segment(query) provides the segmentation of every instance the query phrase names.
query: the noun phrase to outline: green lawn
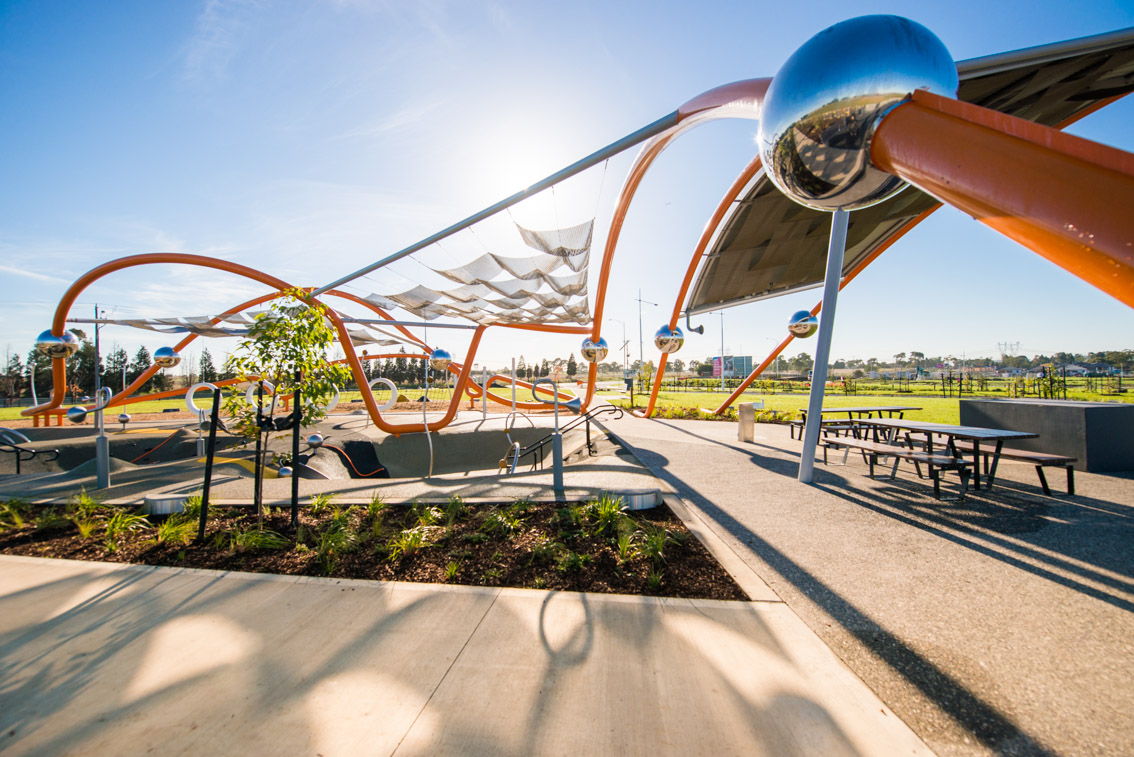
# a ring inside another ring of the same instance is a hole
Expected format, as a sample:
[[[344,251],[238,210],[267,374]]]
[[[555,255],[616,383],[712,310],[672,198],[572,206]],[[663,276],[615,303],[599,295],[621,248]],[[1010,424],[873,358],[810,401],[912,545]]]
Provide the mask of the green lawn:
[[[887,406],[908,405],[922,408],[922,410],[907,412],[904,417],[932,422],[959,424],[959,400],[955,398],[946,399],[926,396],[914,397],[872,396],[860,394],[853,396],[829,395],[824,402],[824,407]],[[712,410],[719,406],[729,395],[717,392],[702,393],[694,392],[659,392],[658,406],[663,404],[702,408]],[[736,403],[764,400],[764,409],[793,413],[807,406],[809,397],[805,394],[786,394],[764,395],[747,391]],[[644,407],[650,396],[634,392],[635,407]],[[599,396],[614,397],[621,393],[605,392]]]

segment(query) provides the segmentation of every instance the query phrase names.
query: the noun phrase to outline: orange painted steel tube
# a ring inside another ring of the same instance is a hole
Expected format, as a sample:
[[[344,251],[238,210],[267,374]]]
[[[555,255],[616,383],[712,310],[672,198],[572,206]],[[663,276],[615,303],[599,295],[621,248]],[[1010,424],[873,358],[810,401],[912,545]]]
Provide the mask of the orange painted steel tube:
[[[940,203],[920,214],[905,225],[852,269],[844,278],[840,286],[840,290],[848,284],[884,251],[927,217],[941,207]],[[722,413],[747,389],[757,376],[763,373],[791,342],[796,338],[789,333],[761,364],[757,366],[733,393],[714,412],[718,414]],[[1059,123],[1055,128],[1064,129],[1100,109],[1120,99],[1126,95],[1118,95],[1097,102]],[[812,315],[817,315],[821,310],[821,302],[810,310]]]
[[[1134,154],[978,106],[918,91],[910,100],[889,113],[876,129],[871,156],[876,166],[894,174],[984,223],[1127,305],[1134,308],[1134,225],[1127,214],[1134,205]]]
[[[690,259],[685,276],[680,286],[668,326],[671,330],[677,327],[680,317],[681,309],[705,251],[709,243],[730,207],[744,188],[760,169],[762,164],[758,154],[745,167],[729,188],[706,224]],[[640,413],[636,410],[631,412],[639,417],[650,417],[654,409],[662,381],[664,377],[667,355],[663,353],[660,359],[649,401],[646,408]]]
[[[620,192],[608,233],[596,288],[594,315],[591,338],[596,341],[600,338],[607,290],[614,254],[630,204],[646,172],[659,155],[677,136],[700,123],[718,118],[756,116],[771,79],[763,78],[739,81],[712,89],[688,101],[678,109],[679,119],[678,125],[652,139],[643,146],[629,172]],[[584,413],[594,397],[598,365],[591,363],[588,370],[587,390],[582,402],[582,409]]]

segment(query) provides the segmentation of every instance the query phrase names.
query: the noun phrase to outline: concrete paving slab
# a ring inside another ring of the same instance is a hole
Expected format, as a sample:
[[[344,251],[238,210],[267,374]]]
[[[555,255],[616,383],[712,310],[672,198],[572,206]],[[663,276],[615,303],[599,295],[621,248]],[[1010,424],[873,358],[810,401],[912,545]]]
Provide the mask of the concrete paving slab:
[[[0,752],[13,755],[230,754],[747,754],[929,754],[928,749],[780,602],[717,602],[251,575],[0,556]]]
[[[817,466],[814,486],[796,482],[801,442],[789,439],[787,428],[758,423],[753,443],[737,442],[735,423],[626,419],[608,425],[738,555],[937,752],[944,755],[1065,754],[1125,755],[1134,753],[1134,688],[1128,686],[1134,653],[1134,475],[1076,473],[1076,496],[1043,496],[1033,466],[1002,462],[993,491],[970,492],[964,503],[937,502],[929,484],[903,465],[896,480],[868,478],[863,459],[852,456],[846,468]]]

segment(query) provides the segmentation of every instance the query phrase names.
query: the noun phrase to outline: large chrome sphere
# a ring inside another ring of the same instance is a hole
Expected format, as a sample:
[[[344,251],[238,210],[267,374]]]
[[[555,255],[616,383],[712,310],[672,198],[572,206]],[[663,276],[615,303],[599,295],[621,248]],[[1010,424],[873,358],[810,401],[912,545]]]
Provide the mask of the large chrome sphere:
[[[429,365],[431,369],[441,371],[447,370],[452,360],[450,353],[443,349],[438,348],[433,351],[429,358]]]
[[[605,359],[609,351],[608,345],[605,339],[600,337],[597,341],[592,340],[588,338],[583,341],[580,349],[582,358],[589,363],[595,363],[600,362]]]
[[[118,422],[124,425],[131,421],[131,416],[126,413],[122,413],[117,417]]]
[[[313,432],[307,439],[307,445],[313,449],[318,449],[324,444],[324,439],[322,435]]]
[[[283,466],[278,469],[277,474],[279,478],[290,478],[293,474],[293,469],[288,466]]]
[[[654,341],[657,348],[663,353],[669,354],[677,352],[683,346],[684,340],[684,336],[682,331],[678,326],[671,330],[668,325],[664,325],[655,332]]]
[[[161,347],[156,350],[153,355],[153,360],[154,364],[162,368],[172,368],[177,366],[181,360],[179,353],[171,347]]]
[[[37,337],[35,346],[40,353],[52,359],[64,359],[75,353],[80,346],[78,338],[72,333],[66,330],[62,336],[53,335],[50,329],[43,332]]]
[[[870,163],[870,144],[875,128],[887,112],[918,88],[949,97],[956,97],[958,78],[955,62],[942,42],[922,25],[895,15],[871,15],[843,21],[813,36],[784,63],[768,88],[761,111],[758,144],[766,173],[778,188],[798,203],[821,210],[854,209],[874,204],[903,189],[905,182],[876,168]]]
[[[78,424],[84,422],[89,411],[84,406],[73,406],[67,410],[67,417],[70,422]]]
[[[788,329],[791,334],[798,338],[807,338],[813,335],[818,329],[818,318],[805,309],[794,313],[790,318],[788,324]]]

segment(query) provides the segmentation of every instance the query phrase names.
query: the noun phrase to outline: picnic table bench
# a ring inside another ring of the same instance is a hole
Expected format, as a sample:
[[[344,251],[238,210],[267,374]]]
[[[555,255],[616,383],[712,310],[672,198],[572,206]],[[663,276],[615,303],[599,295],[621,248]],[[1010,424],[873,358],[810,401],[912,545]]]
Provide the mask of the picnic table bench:
[[[823,438],[818,442],[823,449],[824,464],[828,464],[828,449],[844,449],[843,462],[838,465],[845,465],[851,449],[860,450],[869,467],[869,477],[874,478],[874,468],[880,458],[893,457],[894,461],[889,477],[894,480],[900,460],[906,460],[916,465],[926,465],[929,477],[933,482],[935,498],[941,499],[940,471],[957,470],[961,484],[959,501],[964,499],[967,489],[971,465],[968,461],[944,451],[935,452],[848,436]]]
[[[835,418],[829,420],[823,419],[821,427],[825,433],[834,432],[836,436],[841,432],[850,433],[854,431],[854,419],[870,418],[876,415],[881,418],[885,412],[886,417],[893,418],[896,412],[898,418],[904,417],[904,412],[920,410],[923,408],[911,406],[863,406],[859,407],[827,407],[820,410],[821,416],[847,413],[847,419]],[[799,428],[801,438],[806,422],[807,408],[799,408],[800,418],[789,421],[789,434],[795,439],[795,431]]]
[[[1045,495],[1053,496],[1042,468],[1049,466],[1063,466],[1066,470],[1068,496],[1074,496],[1074,469],[1073,464],[1078,460],[1072,457],[1012,448],[1001,448],[999,458],[1028,463],[1034,465]],[[994,450],[983,448],[980,453],[984,461],[985,475],[988,476],[990,463],[994,455]],[[958,452],[970,453],[974,451],[972,443],[965,440],[955,440],[954,445]]]

